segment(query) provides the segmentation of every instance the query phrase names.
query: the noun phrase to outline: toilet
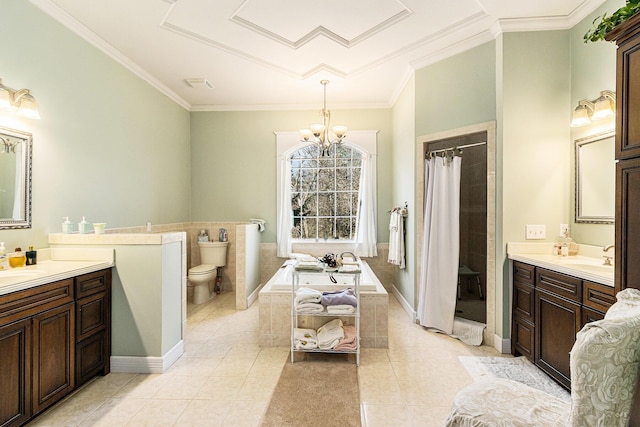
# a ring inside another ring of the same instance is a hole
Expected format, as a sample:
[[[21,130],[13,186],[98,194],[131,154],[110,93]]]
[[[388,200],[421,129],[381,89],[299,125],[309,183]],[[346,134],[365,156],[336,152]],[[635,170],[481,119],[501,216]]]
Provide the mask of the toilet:
[[[205,304],[211,297],[210,284],[215,281],[219,268],[226,265],[226,257],[228,242],[198,242],[200,257],[200,265],[193,267],[188,270],[188,280],[190,285],[193,286],[193,304]]]

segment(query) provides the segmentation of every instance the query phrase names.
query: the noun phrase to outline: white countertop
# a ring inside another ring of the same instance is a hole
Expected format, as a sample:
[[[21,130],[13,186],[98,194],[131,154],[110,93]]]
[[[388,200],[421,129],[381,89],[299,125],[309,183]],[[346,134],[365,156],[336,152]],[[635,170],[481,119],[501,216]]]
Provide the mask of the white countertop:
[[[604,258],[595,256],[603,251],[599,248],[585,245],[579,245],[578,255],[574,256],[557,256],[551,254],[553,245],[552,243],[509,243],[507,247],[507,251],[509,259],[522,262],[583,279],[613,287],[614,285],[614,269],[613,265],[610,266],[604,265]],[[607,256],[614,256],[613,251],[610,252]],[[581,255],[582,252],[590,256]]]
[[[38,249],[36,265],[13,268],[0,271],[0,295],[2,295],[61,280],[97,271],[114,266],[114,249],[99,248],[101,249],[86,248],[78,249],[57,248],[47,249]]]

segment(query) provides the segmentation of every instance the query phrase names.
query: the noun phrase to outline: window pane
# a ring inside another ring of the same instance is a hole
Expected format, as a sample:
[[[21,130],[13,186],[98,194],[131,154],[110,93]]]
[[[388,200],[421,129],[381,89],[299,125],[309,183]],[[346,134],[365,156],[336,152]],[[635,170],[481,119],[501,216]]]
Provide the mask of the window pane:
[[[317,187],[316,188],[317,180],[317,169],[304,169],[300,170],[299,181],[300,181],[298,191],[315,191]]]
[[[320,218],[318,221],[318,238],[325,239],[334,238],[334,223],[333,219],[329,218]]]
[[[321,191],[329,191],[329,190],[333,191],[335,187],[335,183],[334,181],[335,175],[335,171],[332,169],[320,169],[318,172],[318,190]]]
[[[337,208],[336,215],[339,216],[349,216],[351,213],[351,193],[336,193],[336,199],[337,203],[336,204]]]
[[[333,168],[335,165],[335,161],[333,158],[321,157],[320,158],[318,162],[318,166],[321,168]]]
[[[351,229],[352,220],[348,218],[336,218],[337,237],[340,239],[352,239],[353,235]]]
[[[317,235],[317,229],[316,218],[303,218],[301,225],[301,238],[305,239],[307,238],[311,238],[315,239]]]
[[[313,216],[317,215],[317,195],[314,193],[302,193],[303,197],[301,197],[301,204],[302,208],[300,214],[302,216]]]
[[[352,186],[353,190],[358,190],[360,186],[360,181],[361,169],[359,168],[354,168],[352,175]]]
[[[335,215],[334,202],[334,193],[320,193],[318,196],[318,216],[331,216]]]
[[[336,169],[336,190],[340,191],[341,190],[349,190],[351,187],[351,177],[352,169],[342,168],[340,169]]]
[[[352,211],[353,216],[357,217],[357,213],[359,212],[359,198],[358,193],[353,192],[352,195],[351,201]]]

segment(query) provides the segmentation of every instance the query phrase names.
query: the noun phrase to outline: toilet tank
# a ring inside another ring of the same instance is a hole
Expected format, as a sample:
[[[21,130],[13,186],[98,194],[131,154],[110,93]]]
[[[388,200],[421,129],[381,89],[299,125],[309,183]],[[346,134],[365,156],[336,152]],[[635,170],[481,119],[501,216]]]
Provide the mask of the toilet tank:
[[[227,248],[229,241],[225,242],[198,242],[199,249],[200,255],[200,264],[213,265],[217,267],[221,267],[226,265],[227,252]]]

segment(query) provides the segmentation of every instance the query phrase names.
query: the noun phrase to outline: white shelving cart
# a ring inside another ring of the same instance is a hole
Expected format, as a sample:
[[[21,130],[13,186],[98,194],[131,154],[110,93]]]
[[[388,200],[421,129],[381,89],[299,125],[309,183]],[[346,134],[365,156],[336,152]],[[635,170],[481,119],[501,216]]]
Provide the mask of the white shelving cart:
[[[326,267],[320,270],[296,269],[294,268],[292,277],[291,322],[291,362],[294,363],[295,353],[321,353],[356,354],[356,363],[359,367],[360,355],[360,274],[361,268],[355,271],[343,271],[340,269],[331,269]],[[318,348],[310,349],[304,349],[296,348],[295,343],[294,331],[298,326],[301,317],[322,317],[327,318],[327,322],[336,318],[342,319],[346,323],[354,322],[356,333],[356,350],[345,350],[323,349]],[[313,284],[318,282],[318,278],[326,278],[328,282],[337,282],[344,285],[343,289],[352,288],[357,302],[354,313],[348,314],[338,314],[328,313],[325,306],[323,312],[310,314],[308,313],[297,313],[296,308],[295,299],[297,290],[301,287],[313,287]]]

